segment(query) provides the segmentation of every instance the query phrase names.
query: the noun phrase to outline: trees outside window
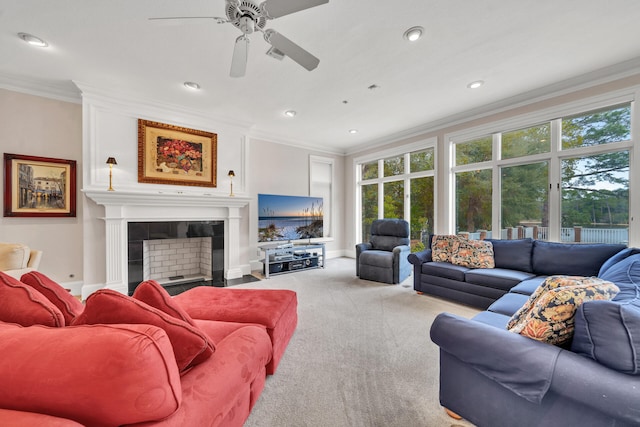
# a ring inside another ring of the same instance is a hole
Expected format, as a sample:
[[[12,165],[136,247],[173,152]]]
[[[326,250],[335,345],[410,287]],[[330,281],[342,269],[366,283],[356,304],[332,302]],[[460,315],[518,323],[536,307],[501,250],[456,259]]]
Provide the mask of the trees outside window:
[[[455,156],[452,169],[455,177],[455,232],[467,231],[474,236],[486,230],[491,237],[500,238],[532,237],[542,239],[582,242],[620,243],[628,241],[629,213],[629,176],[631,141],[631,104],[627,103],[554,120],[514,131],[501,132],[467,141],[453,142]],[[492,228],[500,232],[491,233]]]

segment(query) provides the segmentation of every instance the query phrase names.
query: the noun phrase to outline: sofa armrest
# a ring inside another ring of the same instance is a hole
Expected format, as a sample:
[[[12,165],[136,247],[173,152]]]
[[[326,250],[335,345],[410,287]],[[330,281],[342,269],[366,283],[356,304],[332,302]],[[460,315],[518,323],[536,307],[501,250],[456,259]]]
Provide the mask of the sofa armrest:
[[[30,256],[27,267],[28,267],[34,270],[37,270],[39,266],[43,252],[39,250],[30,250]]]
[[[165,418],[177,410],[182,400],[181,382],[171,343],[163,329],[149,325],[91,325],[56,328],[40,326],[22,327],[14,324],[0,323],[0,341],[3,347],[0,363],[0,408],[37,413],[73,420],[81,424],[99,427],[121,425]]]
[[[625,420],[630,425],[640,425],[640,410],[638,404],[640,400],[640,376],[621,373],[600,364],[584,356],[563,350],[558,358],[550,390],[589,407],[596,409],[617,419]]]
[[[431,255],[433,250],[429,249],[425,249],[425,250],[408,255],[408,261],[415,266],[419,266],[426,262],[431,262],[432,260]]]
[[[359,258],[361,253],[367,250],[373,249],[371,243],[367,242],[368,243],[360,243],[355,245],[356,247],[356,276],[359,276]]]
[[[441,313],[435,319],[430,332],[432,341],[444,351],[475,368],[479,372],[502,385],[519,396],[534,403],[539,403],[547,392],[551,384],[557,359],[561,349],[493,326],[447,313]]]

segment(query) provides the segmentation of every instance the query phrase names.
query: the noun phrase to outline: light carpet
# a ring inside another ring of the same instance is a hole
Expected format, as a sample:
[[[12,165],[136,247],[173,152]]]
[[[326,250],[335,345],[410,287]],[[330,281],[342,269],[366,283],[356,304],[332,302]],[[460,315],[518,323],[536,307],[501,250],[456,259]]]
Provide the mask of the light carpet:
[[[430,341],[429,330],[435,315],[445,311],[468,317],[475,315],[479,310],[432,297],[418,294],[412,288],[412,276],[398,286],[362,280],[355,276],[355,260],[348,258],[329,259],[325,268],[280,275],[256,282],[243,284],[233,287],[271,289],[289,289],[298,293],[298,326],[275,374],[268,377],[265,388],[244,427],[399,427],[472,426],[467,422],[454,420],[445,414],[438,401],[439,363],[438,347]]]

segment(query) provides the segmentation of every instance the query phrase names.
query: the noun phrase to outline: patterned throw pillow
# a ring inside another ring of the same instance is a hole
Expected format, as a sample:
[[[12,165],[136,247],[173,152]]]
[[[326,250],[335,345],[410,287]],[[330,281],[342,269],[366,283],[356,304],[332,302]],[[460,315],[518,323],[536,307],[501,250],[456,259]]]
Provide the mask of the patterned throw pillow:
[[[615,284],[596,278],[585,278],[588,283],[571,286],[563,286],[548,290],[540,294],[530,310],[514,323],[509,322],[508,330],[549,344],[562,345],[572,338],[574,330],[574,318],[576,310],[583,302],[593,300],[610,300],[620,291]],[[575,276],[570,280],[575,281]]]
[[[432,261],[437,262],[451,262],[451,256],[457,252],[460,240],[467,240],[462,237],[454,235],[434,235],[432,241],[431,250],[432,248]]]
[[[604,281],[595,277],[572,276],[562,275],[548,276],[543,283],[531,295],[526,303],[517,311],[513,315],[507,325],[507,329],[513,328],[516,324],[521,323],[523,319],[532,309],[541,296],[550,290],[562,287],[583,285],[592,284],[599,284],[604,282]]]
[[[457,251],[451,255],[451,264],[459,265],[470,268],[494,268],[495,266],[493,247],[491,242],[480,240],[470,240],[460,239],[458,245]]]

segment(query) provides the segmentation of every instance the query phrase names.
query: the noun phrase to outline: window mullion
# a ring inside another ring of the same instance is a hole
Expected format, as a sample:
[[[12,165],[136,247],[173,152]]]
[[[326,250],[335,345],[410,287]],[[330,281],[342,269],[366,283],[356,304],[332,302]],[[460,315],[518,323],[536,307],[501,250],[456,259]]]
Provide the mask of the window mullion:
[[[551,161],[549,167],[549,199],[549,213],[548,211],[549,221],[548,227],[549,233],[547,239],[551,241],[561,241],[561,194],[561,179],[562,181],[560,156],[562,141],[562,119],[556,119],[551,121]]]

